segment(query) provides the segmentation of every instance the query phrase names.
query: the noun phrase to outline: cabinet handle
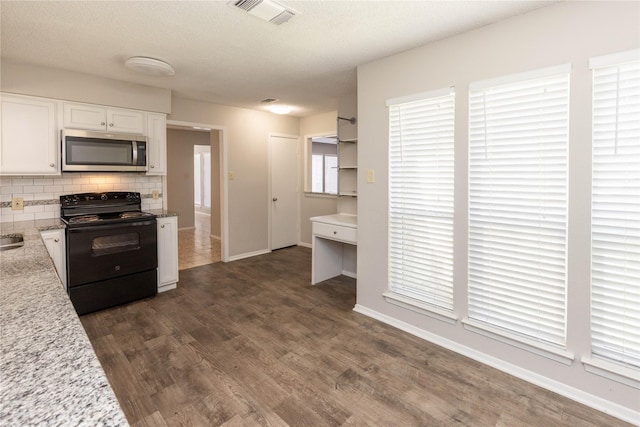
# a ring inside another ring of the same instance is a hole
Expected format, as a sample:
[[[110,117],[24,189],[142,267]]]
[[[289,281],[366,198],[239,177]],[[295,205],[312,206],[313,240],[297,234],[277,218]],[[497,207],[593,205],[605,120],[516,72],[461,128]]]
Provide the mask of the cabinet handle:
[[[101,126],[105,126],[106,124],[106,122],[101,122],[101,124],[100,122]]]
[[[272,200],[272,201],[276,202],[278,200],[277,197],[273,197]]]
[[[55,164],[54,163],[50,163],[49,166],[53,168],[54,166],[55,168]]]
[[[55,238],[54,241],[56,243],[60,242],[59,241],[59,238]]]
[[[333,231],[333,234],[336,235],[337,235],[337,231]]]
[[[150,165],[150,168],[154,168],[155,166],[154,165]]]
[[[161,224],[161,228],[165,228],[165,227],[164,223],[162,226]]]
[[[113,123],[109,123],[109,126],[112,127],[115,125]]]

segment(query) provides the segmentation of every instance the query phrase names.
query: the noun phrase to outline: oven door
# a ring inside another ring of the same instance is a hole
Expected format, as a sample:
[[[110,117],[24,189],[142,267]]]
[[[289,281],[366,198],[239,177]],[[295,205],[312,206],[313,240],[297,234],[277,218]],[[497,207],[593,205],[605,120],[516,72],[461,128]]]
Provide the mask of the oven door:
[[[104,225],[86,226],[67,229],[67,258],[68,286],[71,287],[155,269],[157,268],[157,229],[155,219]]]

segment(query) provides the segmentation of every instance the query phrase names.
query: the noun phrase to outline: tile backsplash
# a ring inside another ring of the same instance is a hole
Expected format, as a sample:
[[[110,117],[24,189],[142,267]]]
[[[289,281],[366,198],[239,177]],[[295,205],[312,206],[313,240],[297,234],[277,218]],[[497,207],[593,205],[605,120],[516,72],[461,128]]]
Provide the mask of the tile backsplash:
[[[17,176],[0,178],[0,222],[9,222],[42,219],[58,218],[60,214],[59,196],[62,195],[89,192],[116,191],[132,191],[139,192],[142,197],[142,210],[162,209],[162,176],[149,176],[137,173],[82,173],[64,173],[60,176]],[[22,197],[24,201],[24,210],[12,210],[11,203],[13,197]],[[153,190],[159,192],[159,198],[153,199]]]

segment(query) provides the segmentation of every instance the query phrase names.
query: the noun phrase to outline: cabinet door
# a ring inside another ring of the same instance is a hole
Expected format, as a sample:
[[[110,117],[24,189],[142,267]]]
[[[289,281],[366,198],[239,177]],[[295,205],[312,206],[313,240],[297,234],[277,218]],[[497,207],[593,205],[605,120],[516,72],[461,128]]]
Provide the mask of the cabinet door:
[[[166,152],[167,148],[166,131],[166,114],[151,113],[147,113],[147,134],[148,138],[147,157],[148,155],[147,162],[148,168],[147,175],[166,175]]]
[[[158,292],[174,288],[178,280],[178,245],[177,222],[177,217],[171,217],[157,218],[158,236],[157,246],[158,248]]]
[[[0,175],[60,175],[60,147],[56,121],[58,106],[56,101],[42,98],[26,97],[2,94],[0,105],[0,122],[1,126],[0,145]]]
[[[64,230],[60,229],[55,230],[49,230],[41,232],[41,236],[52,260],[61,282],[64,288],[67,289],[66,276],[66,256],[65,247]]]
[[[106,130],[110,132],[138,134],[145,134],[146,126],[144,112],[132,110],[120,109],[107,109],[107,126]]]
[[[107,123],[107,119],[106,108],[84,104],[64,103],[64,118],[63,122],[65,128],[69,128],[100,131],[105,131]]]

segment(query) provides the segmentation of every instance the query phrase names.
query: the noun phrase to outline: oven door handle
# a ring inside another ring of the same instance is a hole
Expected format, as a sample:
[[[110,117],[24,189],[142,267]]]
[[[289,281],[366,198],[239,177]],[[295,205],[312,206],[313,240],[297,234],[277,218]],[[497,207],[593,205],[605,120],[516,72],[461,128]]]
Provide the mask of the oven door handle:
[[[90,226],[86,226],[75,228],[71,228],[67,231],[74,233],[78,232],[95,231],[120,228],[131,227],[147,226],[154,225],[156,221],[154,219],[150,220],[140,221],[135,222],[123,223],[115,223],[100,225]]]

